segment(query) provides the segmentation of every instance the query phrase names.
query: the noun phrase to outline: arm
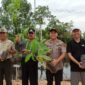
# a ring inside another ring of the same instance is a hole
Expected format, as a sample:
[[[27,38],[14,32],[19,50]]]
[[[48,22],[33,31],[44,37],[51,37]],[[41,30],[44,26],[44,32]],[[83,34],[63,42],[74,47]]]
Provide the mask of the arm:
[[[16,52],[15,46],[13,42],[9,45],[11,45],[9,49],[8,50],[9,54],[10,54],[14,55]]]
[[[56,63],[58,63],[64,59],[66,54],[65,52],[61,54],[59,58],[55,59],[56,61]]]
[[[68,53],[68,56],[70,60],[71,60],[76,64],[82,69],[84,69],[83,64],[82,66],[82,62],[77,61],[71,54],[72,53]]]
[[[54,59],[52,63],[54,64],[54,67],[56,65],[64,59],[66,54],[66,46],[63,42],[61,46],[61,55],[56,59]]]
[[[69,53],[68,54],[69,59],[73,61],[73,62],[79,66],[80,62],[75,59],[72,55],[73,54]]]
[[[72,47],[71,43],[68,43],[67,48],[67,53],[70,60],[72,61],[82,69],[85,67],[82,66],[82,62],[80,62],[77,60],[75,58],[72,54],[71,51],[72,51],[71,47]]]
[[[17,52],[14,50],[10,50],[9,53],[11,54],[15,54]]]
[[[60,58],[54,59],[53,60],[51,63],[54,65],[52,66],[55,66],[65,58],[66,53],[65,52],[63,53],[58,57]]]
[[[72,43],[70,41],[67,45],[67,52],[69,59],[75,63],[75,64],[79,65],[79,62],[74,58],[76,57],[72,56]]]

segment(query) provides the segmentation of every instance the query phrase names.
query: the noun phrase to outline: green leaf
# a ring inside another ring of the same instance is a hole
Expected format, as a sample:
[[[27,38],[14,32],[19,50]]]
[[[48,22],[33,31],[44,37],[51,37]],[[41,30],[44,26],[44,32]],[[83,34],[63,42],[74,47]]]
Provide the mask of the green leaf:
[[[37,58],[38,61],[42,63],[44,62],[48,62],[52,60],[49,56],[43,55],[38,55]]]
[[[31,50],[31,54],[28,54],[25,59],[25,62],[28,62],[31,58],[34,62],[35,60],[35,55],[38,51],[38,47],[39,45],[38,41],[34,39],[32,42],[29,42],[29,40],[26,46],[26,49],[29,50]]]
[[[52,60],[49,56],[46,56],[46,55],[50,50],[42,41],[39,46],[38,54],[37,59],[39,62],[43,63],[44,62],[48,62]]]
[[[28,54],[25,59],[25,62],[28,62],[31,58],[33,56],[32,52],[31,54]]]

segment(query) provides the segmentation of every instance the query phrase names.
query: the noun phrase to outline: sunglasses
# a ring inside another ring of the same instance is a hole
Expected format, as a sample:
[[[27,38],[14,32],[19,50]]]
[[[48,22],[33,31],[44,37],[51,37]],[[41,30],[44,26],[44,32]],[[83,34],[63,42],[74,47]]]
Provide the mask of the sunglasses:
[[[29,34],[34,34],[34,32],[29,32]]]

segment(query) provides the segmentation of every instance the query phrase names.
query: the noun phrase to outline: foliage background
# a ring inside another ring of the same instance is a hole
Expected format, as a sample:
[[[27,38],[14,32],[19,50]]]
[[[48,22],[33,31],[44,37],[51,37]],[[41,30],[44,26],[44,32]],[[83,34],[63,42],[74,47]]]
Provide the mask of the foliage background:
[[[51,11],[50,11],[48,6],[40,6],[36,7],[35,11],[33,13],[32,8],[32,7],[30,3],[26,0],[2,0],[2,7],[0,7],[0,25],[1,27],[4,26],[6,27],[9,33],[9,36],[13,41],[16,34],[20,34],[22,37],[22,38],[26,38],[27,36],[27,30],[30,28],[34,28],[36,31],[36,35],[37,37],[40,41],[44,39],[48,39],[49,37],[49,30],[52,28],[54,28],[58,30],[59,34],[59,38],[63,40],[64,42],[68,42],[70,39],[70,31],[72,30],[71,28],[73,27],[73,23],[72,21],[70,22],[65,23],[60,21],[57,16],[52,15]]]

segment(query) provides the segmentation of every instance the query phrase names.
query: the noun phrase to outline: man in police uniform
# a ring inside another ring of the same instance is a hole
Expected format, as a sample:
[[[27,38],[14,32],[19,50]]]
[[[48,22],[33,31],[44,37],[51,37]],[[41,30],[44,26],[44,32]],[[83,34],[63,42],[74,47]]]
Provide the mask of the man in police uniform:
[[[61,85],[62,77],[63,68],[63,64],[62,60],[64,59],[66,52],[66,47],[64,43],[60,40],[58,38],[58,33],[56,29],[51,29],[50,32],[50,39],[45,42],[47,43],[44,43],[48,46],[47,47],[51,49],[51,52],[46,54],[48,55],[49,53],[49,55],[52,59],[52,61],[47,63],[46,75],[47,79],[47,85],[53,85],[53,76],[55,79],[55,85]]]
[[[85,67],[83,66],[83,62],[82,63],[81,59],[83,56],[84,55],[85,56],[85,40],[81,38],[81,33],[80,29],[76,28],[72,30],[72,39],[67,45],[67,52],[69,57],[71,61],[70,60],[71,70],[71,85],[78,85],[80,78],[82,82],[82,85],[85,85]],[[84,59],[84,60],[85,61],[85,58]]]
[[[7,38],[7,30],[3,27],[4,28],[0,28],[0,85],[3,85],[3,80],[5,76],[6,84],[7,85],[12,85],[11,78],[11,68],[12,64],[11,61],[12,55],[16,52],[15,47],[13,42]]]

